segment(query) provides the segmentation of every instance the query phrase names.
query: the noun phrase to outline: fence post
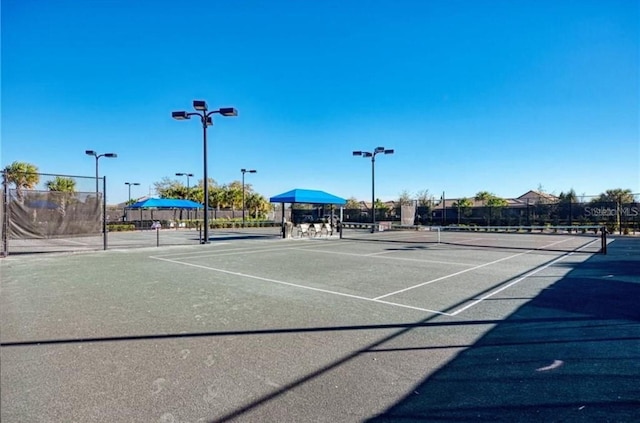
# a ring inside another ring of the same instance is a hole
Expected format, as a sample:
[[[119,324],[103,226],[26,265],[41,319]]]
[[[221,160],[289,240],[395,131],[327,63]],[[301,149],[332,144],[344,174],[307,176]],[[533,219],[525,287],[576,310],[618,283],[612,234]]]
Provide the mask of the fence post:
[[[5,169],[3,172],[3,180],[2,184],[3,188],[2,211],[2,244],[3,246],[2,257],[7,257],[8,253],[8,240],[9,218],[8,199],[9,201],[8,188],[7,176],[7,172]]]
[[[103,250],[107,250],[108,246],[107,235],[107,226],[106,221],[107,217],[106,214],[106,176],[103,176]]]

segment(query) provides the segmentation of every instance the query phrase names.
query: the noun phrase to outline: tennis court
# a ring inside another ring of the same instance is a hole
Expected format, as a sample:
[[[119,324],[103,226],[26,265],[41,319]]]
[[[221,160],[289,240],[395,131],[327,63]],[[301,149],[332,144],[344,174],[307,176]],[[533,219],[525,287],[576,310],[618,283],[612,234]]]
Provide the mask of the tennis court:
[[[494,234],[490,239],[462,242],[463,237],[434,242],[418,232],[348,235],[344,237],[282,240],[274,237],[222,237],[207,244],[69,254],[8,257],[2,261],[1,335],[2,383],[1,421],[208,422],[230,421],[345,422],[370,421],[460,421],[490,419],[494,421],[632,421],[637,410],[640,338],[638,310],[640,242],[637,238],[610,237],[607,255],[593,253],[599,240],[569,234],[560,238],[549,235],[528,245],[515,234]]]

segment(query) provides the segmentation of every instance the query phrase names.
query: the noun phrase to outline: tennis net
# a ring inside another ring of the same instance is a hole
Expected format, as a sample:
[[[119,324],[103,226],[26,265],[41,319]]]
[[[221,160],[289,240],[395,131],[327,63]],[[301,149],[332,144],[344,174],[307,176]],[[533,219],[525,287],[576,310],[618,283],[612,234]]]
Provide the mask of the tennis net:
[[[488,248],[522,250],[539,250],[569,252],[600,253],[606,254],[606,230],[600,226],[492,226],[488,227],[470,226],[447,226],[443,227],[386,225],[376,224],[373,232],[371,224],[352,224],[347,222],[343,224],[341,238],[351,240],[413,244],[421,244],[438,248],[448,247],[459,248]]]

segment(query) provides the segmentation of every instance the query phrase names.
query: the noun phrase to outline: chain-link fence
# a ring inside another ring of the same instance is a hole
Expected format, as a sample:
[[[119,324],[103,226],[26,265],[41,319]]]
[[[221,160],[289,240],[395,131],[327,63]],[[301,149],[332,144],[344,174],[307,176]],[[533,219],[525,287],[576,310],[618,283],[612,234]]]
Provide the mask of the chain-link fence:
[[[94,188],[98,186],[103,192],[106,184],[103,178],[96,185],[96,177],[38,173],[12,174],[4,172],[2,190],[2,255],[25,252],[60,251],[74,251],[77,245],[84,244],[78,238],[96,238],[96,249],[105,245],[103,232],[104,218],[104,193]]]
[[[504,201],[505,205],[485,205],[474,202],[467,203],[453,199],[442,200],[431,205],[419,205],[413,201],[414,207],[385,205],[381,207],[376,206],[376,221],[389,221],[408,225],[411,221],[413,225],[436,226],[462,225],[467,226],[533,226],[592,225],[605,226],[612,232],[627,234],[640,234],[640,194],[626,194],[619,200],[598,196],[583,196],[572,200],[538,201],[513,199]],[[344,209],[344,221],[363,223],[371,222],[371,208]]]

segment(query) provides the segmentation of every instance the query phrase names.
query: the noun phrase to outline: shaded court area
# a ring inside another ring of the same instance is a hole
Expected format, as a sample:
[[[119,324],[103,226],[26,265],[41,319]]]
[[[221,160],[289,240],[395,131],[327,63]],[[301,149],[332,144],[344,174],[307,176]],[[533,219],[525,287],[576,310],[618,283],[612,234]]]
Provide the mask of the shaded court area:
[[[275,238],[227,238],[202,246],[177,246],[86,253],[10,257],[1,261],[2,279],[0,305],[1,421],[199,422],[244,421],[339,422],[386,421],[633,421],[638,398],[640,335],[638,308],[640,240],[622,237],[610,239],[608,256],[585,252],[514,248],[490,248],[328,238],[287,240]]]

